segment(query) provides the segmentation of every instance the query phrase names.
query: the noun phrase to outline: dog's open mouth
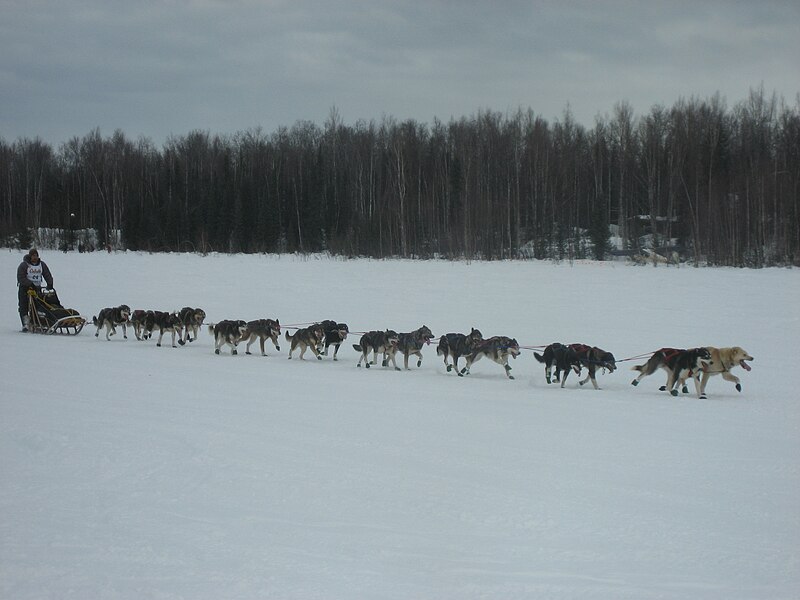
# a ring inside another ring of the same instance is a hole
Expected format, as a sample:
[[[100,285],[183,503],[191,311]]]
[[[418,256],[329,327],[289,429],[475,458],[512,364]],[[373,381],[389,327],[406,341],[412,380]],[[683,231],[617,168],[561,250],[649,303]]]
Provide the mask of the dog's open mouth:
[[[751,371],[751,367],[744,361],[746,360],[741,360],[739,364],[740,364],[741,367],[747,371]]]

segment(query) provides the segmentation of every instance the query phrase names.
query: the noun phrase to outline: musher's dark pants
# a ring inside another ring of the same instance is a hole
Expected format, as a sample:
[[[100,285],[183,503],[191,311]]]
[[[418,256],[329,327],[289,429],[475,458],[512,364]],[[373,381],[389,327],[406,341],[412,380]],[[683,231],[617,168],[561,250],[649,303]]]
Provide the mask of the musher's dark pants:
[[[28,315],[29,307],[29,298],[27,292],[30,288],[21,286],[18,286],[19,311],[21,323],[24,325],[24,316]]]

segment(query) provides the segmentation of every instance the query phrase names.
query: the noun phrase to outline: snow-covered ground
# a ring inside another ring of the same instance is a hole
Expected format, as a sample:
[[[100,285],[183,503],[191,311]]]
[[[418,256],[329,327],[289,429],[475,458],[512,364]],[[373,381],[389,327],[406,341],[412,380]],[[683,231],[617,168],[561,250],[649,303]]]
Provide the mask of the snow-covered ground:
[[[356,368],[358,334],[348,339],[337,361],[287,360],[287,343],[267,357],[216,355],[206,330],[196,342],[177,349],[147,341],[95,338],[91,325],[75,338],[19,333],[14,275],[23,253],[0,250],[0,294],[6,306],[0,332],[0,591],[2,599],[87,598],[283,599],[656,598],[797,598],[800,594],[800,405],[797,388],[800,359],[800,270],[639,267],[610,263],[348,261],[314,257],[43,253],[63,302],[90,317],[104,306],[162,309],[203,306],[209,319],[278,317],[284,326],[329,318],[348,323],[352,331],[389,328],[408,332],[426,323],[436,335],[478,327],[487,335],[510,335],[528,347],[557,341],[596,344],[623,360],[664,346],[741,345],[755,357],[750,373],[737,369],[744,391],[716,376],[709,384],[709,400],[660,393],[661,371],[632,388],[630,367],[644,360],[621,361],[617,373],[599,375],[601,390],[578,386],[573,374],[565,390],[548,384],[530,349],[513,362],[513,382],[494,362],[478,361],[467,378],[447,373],[432,344],[420,369]]]

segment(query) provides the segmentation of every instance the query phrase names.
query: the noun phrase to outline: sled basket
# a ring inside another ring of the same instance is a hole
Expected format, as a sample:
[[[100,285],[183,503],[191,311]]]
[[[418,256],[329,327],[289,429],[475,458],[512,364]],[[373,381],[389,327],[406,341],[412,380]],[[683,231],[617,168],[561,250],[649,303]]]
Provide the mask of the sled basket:
[[[60,302],[54,290],[42,290],[41,294],[33,290],[28,290],[29,308],[28,314],[29,318],[28,330],[34,333],[50,334],[77,335],[86,323],[86,319],[73,309],[63,307]]]

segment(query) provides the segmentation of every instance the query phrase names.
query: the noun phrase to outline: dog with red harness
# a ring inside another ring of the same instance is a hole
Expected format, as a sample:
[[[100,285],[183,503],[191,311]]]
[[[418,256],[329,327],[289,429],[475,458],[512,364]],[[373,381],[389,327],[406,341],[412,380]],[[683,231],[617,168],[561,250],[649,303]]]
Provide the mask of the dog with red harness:
[[[646,376],[650,375],[660,368],[666,371],[668,376],[666,385],[661,387],[661,391],[669,391],[671,395],[677,396],[679,382],[685,382],[690,376],[694,381],[698,398],[702,396],[700,381],[700,374],[707,368],[714,364],[709,349],[702,347],[688,349],[662,348],[656,351],[644,365],[633,366],[633,370],[639,371],[639,376],[631,382],[635,387]]]
[[[595,390],[600,389],[597,383],[596,376],[597,371],[601,369],[613,372],[616,370],[616,359],[612,353],[595,346],[589,346],[585,344],[575,343],[568,346],[576,355],[581,367],[587,368],[588,372],[587,377],[579,381],[579,385],[583,386],[589,381],[591,381]],[[564,378],[566,380],[566,373]]]

